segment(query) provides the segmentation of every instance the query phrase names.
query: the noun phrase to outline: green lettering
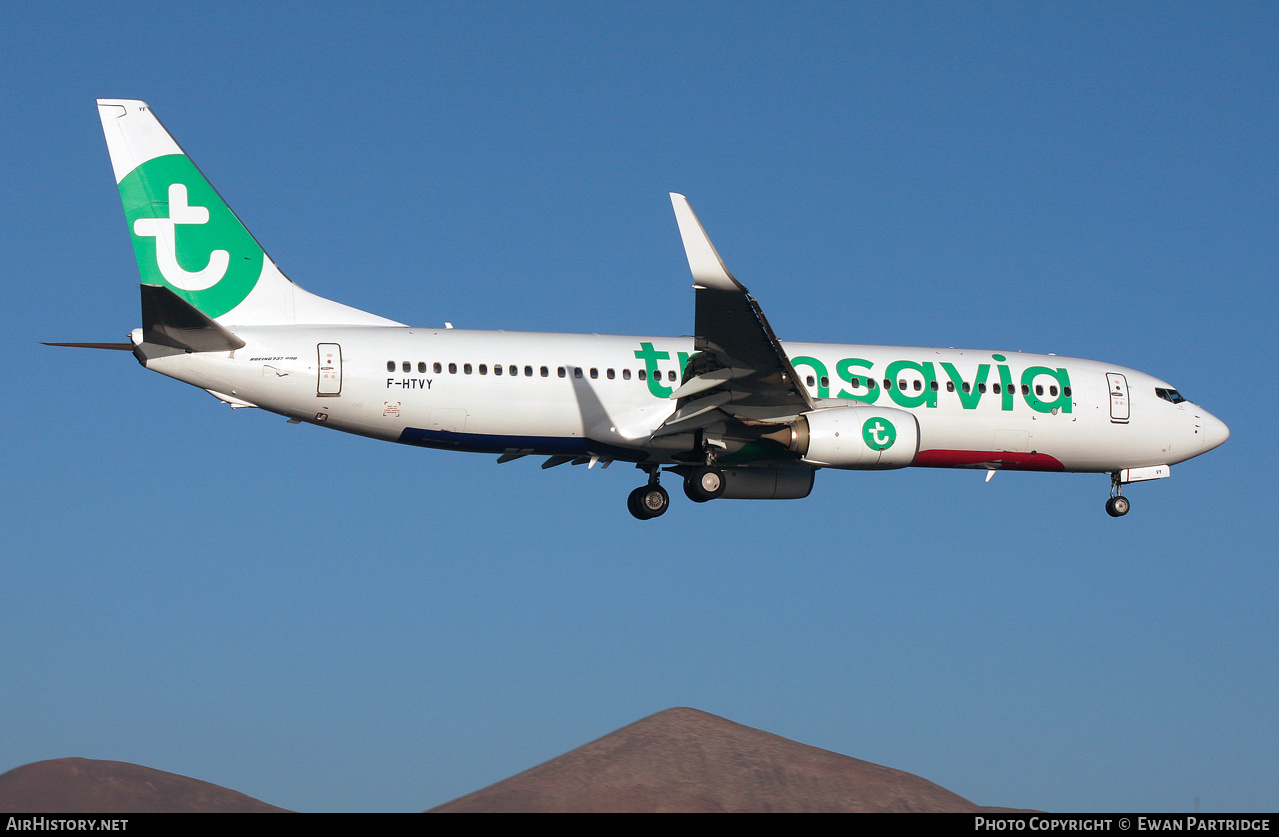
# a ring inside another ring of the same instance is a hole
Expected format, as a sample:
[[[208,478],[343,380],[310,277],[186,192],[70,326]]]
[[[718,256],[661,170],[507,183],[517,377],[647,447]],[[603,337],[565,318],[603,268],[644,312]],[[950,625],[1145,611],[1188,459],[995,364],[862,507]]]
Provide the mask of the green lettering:
[[[866,390],[863,394],[852,393],[842,388],[836,395],[840,398],[857,400],[867,403],[874,403],[878,398],[880,391],[879,387],[870,388],[869,383],[871,379],[868,374],[863,381],[851,372],[853,367],[861,367],[868,370],[873,367],[873,363],[867,360],[859,358],[847,358],[837,362],[836,368],[838,376],[846,382],[856,385],[860,383]]]
[[[659,371],[657,365],[657,360],[667,360],[670,356],[668,351],[656,351],[652,343],[642,341],[640,350],[634,353],[636,358],[644,362],[647,373],[647,383],[651,394],[658,398],[668,398],[673,390],[661,383]]]
[[[1041,413],[1050,413],[1056,410],[1066,413],[1072,413],[1072,398],[1065,393],[1070,386],[1068,371],[1063,368],[1054,369],[1042,366],[1032,366],[1023,371],[1021,378],[1025,401],[1034,410]],[[1052,377],[1057,389],[1057,397],[1050,401],[1043,400],[1035,391],[1035,379],[1040,375]]]
[[[964,380],[954,365],[948,362],[942,362],[942,366],[945,370],[951,381],[955,386],[955,391],[959,398],[963,409],[970,410],[977,407],[982,395],[979,386],[985,383],[990,368],[989,364],[980,364],[970,392],[964,392]]]
[[[1011,411],[1014,406],[1014,387],[1009,367],[1001,363],[997,368],[1000,378],[1002,394],[1001,405],[1001,409],[1005,411]],[[991,355],[996,361],[1004,361],[1005,357],[1002,355]]]
[[[826,365],[815,358],[807,356],[791,357],[791,362],[798,372],[798,367],[802,365],[808,366],[813,369],[817,376],[818,391],[817,398],[829,398],[829,375]],[[826,381],[826,385],[823,385],[823,381]]]
[[[923,364],[907,360],[897,360],[888,365],[885,372],[886,376],[896,384],[900,372],[905,369],[911,369],[917,371],[924,379],[922,392],[917,395],[911,395],[896,385],[891,391],[890,396],[894,402],[903,407],[916,408],[923,406],[935,408],[937,404],[937,395],[933,388],[936,382],[936,378],[933,364],[929,362]]]

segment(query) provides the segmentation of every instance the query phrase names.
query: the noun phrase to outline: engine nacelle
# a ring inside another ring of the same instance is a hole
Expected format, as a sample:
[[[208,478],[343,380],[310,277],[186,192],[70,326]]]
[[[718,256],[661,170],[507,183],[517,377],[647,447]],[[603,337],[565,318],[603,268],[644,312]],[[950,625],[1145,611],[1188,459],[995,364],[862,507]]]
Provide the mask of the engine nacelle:
[[[818,466],[847,469],[890,469],[906,467],[912,464],[919,449],[920,433],[917,417],[907,411],[870,405],[850,405],[817,410],[804,414],[779,437],[775,433],[768,436],[784,443],[790,450],[799,454],[805,462]]]

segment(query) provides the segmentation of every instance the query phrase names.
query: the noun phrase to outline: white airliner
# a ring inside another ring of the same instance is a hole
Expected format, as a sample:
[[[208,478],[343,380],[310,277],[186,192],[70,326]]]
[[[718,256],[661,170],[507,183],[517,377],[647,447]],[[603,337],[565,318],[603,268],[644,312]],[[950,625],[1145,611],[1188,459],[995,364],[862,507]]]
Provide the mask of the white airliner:
[[[131,350],[143,366],[205,390],[235,408],[258,407],[303,422],[408,445],[497,455],[500,464],[527,456],[546,456],[542,466],[631,462],[648,476],[627,500],[634,517],[647,520],[665,513],[670,499],[658,481],[663,472],[676,474],[690,500],[804,498],[811,492],[817,469],[878,470],[913,466],[996,470],[1095,472],[1111,476],[1107,512],[1116,518],[1130,510],[1123,484],[1169,476],[1170,466],[1220,446],[1230,436],[1226,425],[1163,381],[1140,371],[1090,360],[1006,351],[779,342],[756,301],[728,270],[683,196],[670,195],[696,289],[693,337],[615,336],[412,327],[313,295],[286,278],[142,101],[101,99],[98,107],[141,275],[142,323],[126,344],[54,344]]]

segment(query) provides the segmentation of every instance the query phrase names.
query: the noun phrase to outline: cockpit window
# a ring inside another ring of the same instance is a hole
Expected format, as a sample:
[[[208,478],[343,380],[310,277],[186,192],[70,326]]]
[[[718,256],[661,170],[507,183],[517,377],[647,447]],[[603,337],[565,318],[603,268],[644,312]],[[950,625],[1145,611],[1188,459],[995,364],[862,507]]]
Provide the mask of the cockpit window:
[[[1156,388],[1155,392],[1158,397],[1171,403],[1175,404],[1187,401],[1176,389]]]

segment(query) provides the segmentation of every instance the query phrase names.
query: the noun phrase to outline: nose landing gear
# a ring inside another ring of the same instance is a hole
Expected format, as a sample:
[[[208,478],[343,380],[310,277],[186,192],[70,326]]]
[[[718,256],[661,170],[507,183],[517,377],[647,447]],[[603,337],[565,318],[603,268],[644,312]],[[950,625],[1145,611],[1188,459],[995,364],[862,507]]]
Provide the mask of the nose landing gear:
[[[1130,501],[1126,498],[1122,496],[1122,485],[1120,481],[1120,474],[1116,472],[1111,474],[1111,496],[1106,503],[1105,507],[1108,514],[1113,517],[1120,517],[1126,515],[1130,509]]]

